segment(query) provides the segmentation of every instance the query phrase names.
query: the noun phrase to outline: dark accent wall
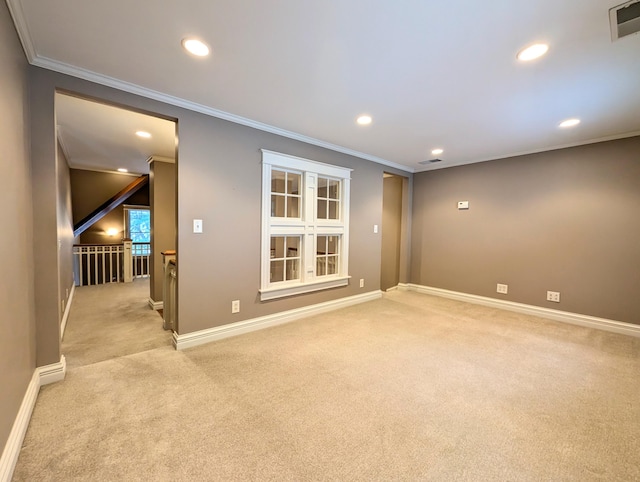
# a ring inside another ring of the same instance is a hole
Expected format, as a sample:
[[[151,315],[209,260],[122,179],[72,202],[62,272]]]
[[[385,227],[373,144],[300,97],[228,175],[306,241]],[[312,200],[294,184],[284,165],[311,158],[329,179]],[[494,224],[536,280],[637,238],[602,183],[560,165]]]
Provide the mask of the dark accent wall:
[[[103,203],[119,192],[133,181],[135,177],[128,175],[76,169],[71,169],[71,189],[73,205],[73,223],[75,224],[91,213]],[[79,243],[86,244],[105,244],[120,243],[124,235],[124,208],[121,204],[80,235]],[[125,204],[132,205],[149,206],[149,186],[146,185],[128,199]],[[110,236],[105,235],[108,228],[115,228],[119,230],[118,235]]]
[[[421,173],[414,175],[413,233],[412,242],[412,283],[632,323],[640,325],[640,214],[640,136],[619,140]],[[561,303],[546,302],[546,290],[561,292]],[[509,293],[503,296],[496,293],[496,283],[508,284]],[[457,209],[457,201],[468,200],[471,208],[464,212]]]
[[[29,161],[29,117],[27,63],[5,2],[0,2],[0,113],[0,135],[2,150],[0,158],[0,169],[2,173],[2,188],[0,192],[0,225],[2,229],[0,244],[2,255],[2,281],[0,291],[0,305],[2,312],[0,323],[0,452],[2,453],[36,366],[33,262],[33,222],[31,180],[31,173]]]

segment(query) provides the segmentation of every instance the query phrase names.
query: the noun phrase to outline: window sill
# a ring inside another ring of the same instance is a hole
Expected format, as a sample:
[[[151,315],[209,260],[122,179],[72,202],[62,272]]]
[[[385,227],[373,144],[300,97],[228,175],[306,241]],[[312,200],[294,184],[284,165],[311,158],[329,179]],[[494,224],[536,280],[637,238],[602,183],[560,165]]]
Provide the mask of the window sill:
[[[347,286],[349,282],[350,276],[341,277],[301,284],[297,284],[292,286],[269,288],[259,290],[260,296],[260,301],[266,301],[290,296],[333,288]]]

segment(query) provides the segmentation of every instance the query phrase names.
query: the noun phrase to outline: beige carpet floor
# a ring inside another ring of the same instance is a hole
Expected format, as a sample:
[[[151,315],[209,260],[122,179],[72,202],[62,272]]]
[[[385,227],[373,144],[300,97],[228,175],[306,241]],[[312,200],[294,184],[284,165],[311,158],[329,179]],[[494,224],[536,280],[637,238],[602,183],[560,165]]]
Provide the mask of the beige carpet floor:
[[[62,344],[62,352],[65,356],[68,368],[82,366],[110,359],[171,345],[171,332],[162,329],[162,319],[158,313],[150,308],[148,303],[149,295],[149,278],[136,279],[131,283],[113,283],[102,285],[76,287]]]
[[[391,292],[382,299],[177,353],[167,346],[70,369],[66,381],[42,388],[14,475],[14,481],[71,481],[330,480],[541,481],[640,480],[640,339],[557,323],[529,316],[413,293]]]

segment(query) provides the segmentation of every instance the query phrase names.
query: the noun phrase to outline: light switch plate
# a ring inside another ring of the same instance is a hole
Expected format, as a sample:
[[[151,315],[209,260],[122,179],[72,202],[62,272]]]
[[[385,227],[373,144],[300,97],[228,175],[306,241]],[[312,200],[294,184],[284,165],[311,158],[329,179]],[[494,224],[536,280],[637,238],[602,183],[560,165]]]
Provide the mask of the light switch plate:
[[[203,233],[203,221],[200,219],[194,219],[193,222],[193,232],[196,233]]]
[[[465,210],[469,209],[469,201],[459,201],[458,204],[458,209],[461,210]]]

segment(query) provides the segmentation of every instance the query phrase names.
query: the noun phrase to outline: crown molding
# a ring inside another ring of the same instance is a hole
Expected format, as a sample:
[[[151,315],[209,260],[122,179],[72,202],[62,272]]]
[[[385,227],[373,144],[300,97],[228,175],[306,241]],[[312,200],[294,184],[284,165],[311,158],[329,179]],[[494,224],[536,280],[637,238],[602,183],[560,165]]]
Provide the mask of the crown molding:
[[[583,146],[598,143],[623,139],[633,137],[640,136],[640,130],[630,132],[575,142],[537,149],[530,150],[504,155],[497,157],[482,158],[477,160],[457,162],[445,165],[434,165],[430,167],[414,169],[413,173],[425,172],[453,167],[511,158],[570,148]]]
[[[123,91],[206,115],[274,134],[362,159],[410,173],[416,172],[414,168],[321,140],[233,114],[147,88],[65,63],[36,55],[29,61],[32,65],[64,74]]]
[[[29,63],[32,63],[36,57],[36,50],[31,35],[29,31],[20,0],[6,0],[7,5],[26,56]]]

